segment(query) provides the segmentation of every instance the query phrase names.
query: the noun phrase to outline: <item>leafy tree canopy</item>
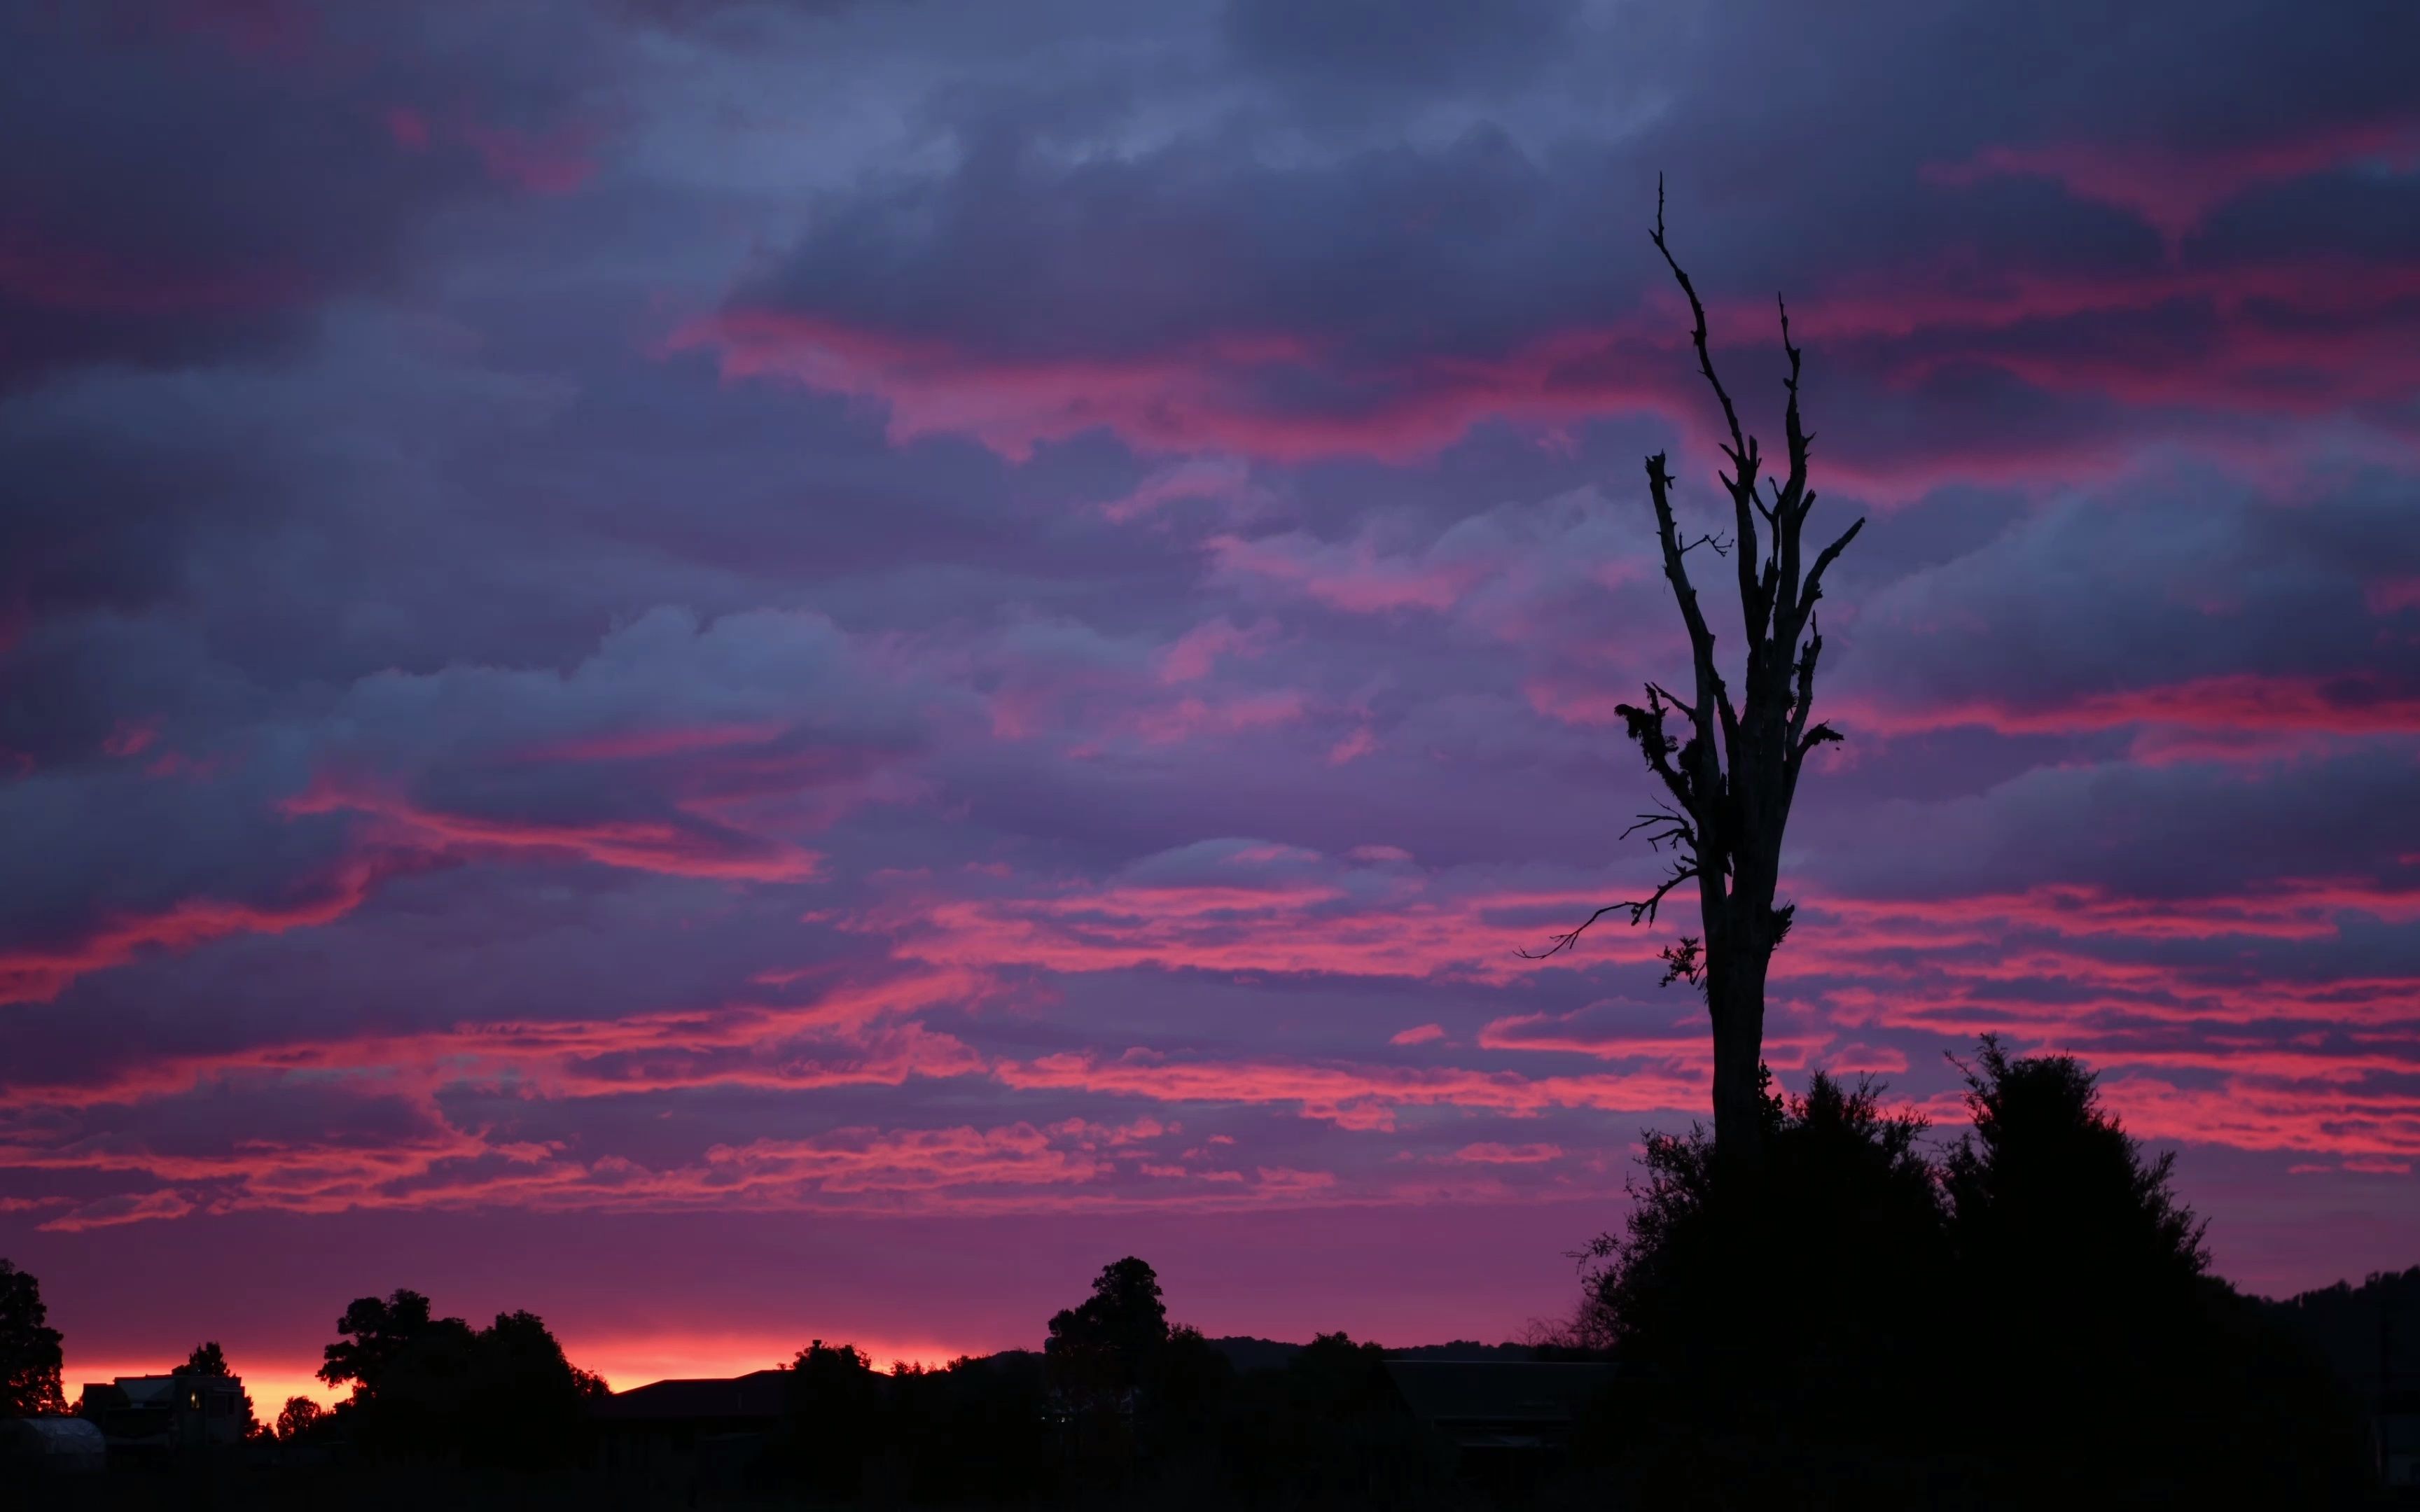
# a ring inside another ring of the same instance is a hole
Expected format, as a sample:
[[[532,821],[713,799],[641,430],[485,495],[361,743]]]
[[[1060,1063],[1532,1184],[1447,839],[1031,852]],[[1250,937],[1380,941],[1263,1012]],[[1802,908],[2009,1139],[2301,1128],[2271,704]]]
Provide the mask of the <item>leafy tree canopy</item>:
[[[47,1313],[37,1278],[0,1258],[0,1417],[65,1413],[66,1408],[61,1383],[63,1358],[60,1332],[47,1326]]]
[[[181,1374],[215,1378],[225,1378],[232,1374],[220,1344],[213,1340],[195,1346],[185,1364],[178,1373]]]

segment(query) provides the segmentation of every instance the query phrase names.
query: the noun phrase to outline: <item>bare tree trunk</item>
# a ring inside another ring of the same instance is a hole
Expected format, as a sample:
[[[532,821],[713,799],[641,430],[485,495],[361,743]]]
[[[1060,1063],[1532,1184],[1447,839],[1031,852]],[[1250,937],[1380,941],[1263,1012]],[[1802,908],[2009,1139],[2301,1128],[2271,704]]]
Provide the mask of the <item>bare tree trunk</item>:
[[[1650,682],[1644,706],[1620,705],[1627,733],[1669,797],[1628,829],[1675,857],[1670,872],[1647,898],[1605,906],[1536,956],[1543,959],[1571,946],[1606,913],[1626,909],[1634,924],[1652,921],[1663,900],[1684,882],[1698,882],[1702,933],[1664,949],[1668,981],[1683,979],[1704,991],[1714,1047],[1713,1097],[1717,1163],[1729,1167],[1757,1167],[1762,1161],[1762,1040],[1766,984],[1772,956],[1791,927],[1792,907],[1776,903],[1783,835],[1806,756],[1839,734],[1808,719],[1823,640],[1814,621],[1823,575],[1863,526],[1861,518],[1807,565],[1800,550],[1803,528],[1817,495],[1807,486],[1810,438],[1803,429],[1798,400],[1802,353],[1792,342],[1786,306],[1780,309],[1781,337],[1790,365],[1785,419],[1787,474],[1760,494],[1760,443],[1745,433],[1711,359],[1705,307],[1665,241],[1661,184],[1652,239],[1691,305],[1694,350],[1728,424],[1730,473],[1717,475],[1733,505],[1733,536],[1685,538],[1675,518],[1666,455],[1649,456],[1646,471],[1666,578],[1688,634],[1692,656],[1692,700]],[[1701,546],[1734,559],[1746,650],[1741,697],[1736,705],[1714,659],[1715,638],[1699,603],[1684,558]],[[1684,718],[1684,737],[1667,732],[1668,717]]]
[[[1709,966],[1707,995],[1714,1042],[1713,1095],[1718,1160],[1729,1165],[1753,1167],[1761,1164],[1763,1122],[1761,1108],[1764,991],[1770,949],[1759,949],[1753,943],[1735,937]]]

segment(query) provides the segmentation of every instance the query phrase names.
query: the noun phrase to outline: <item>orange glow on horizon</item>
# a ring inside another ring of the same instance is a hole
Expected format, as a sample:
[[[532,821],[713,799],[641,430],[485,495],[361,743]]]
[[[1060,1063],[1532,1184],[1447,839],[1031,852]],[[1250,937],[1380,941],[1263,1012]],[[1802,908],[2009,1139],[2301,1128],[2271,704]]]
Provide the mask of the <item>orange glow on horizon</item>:
[[[983,1354],[1014,1345],[947,1345],[927,1340],[906,1341],[861,1335],[838,1327],[794,1337],[790,1333],[670,1334],[584,1339],[576,1335],[564,1337],[566,1351],[576,1365],[601,1375],[618,1392],[661,1380],[727,1378],[787,1364],[816,1335],[830,1345],[853,1344],[869,1356],[876,1369],[885,1370],[899,1363],[928,1367],[939,1366],[964,1354]]]
[[[900,1340],[850,1333],[845,1327],[792,1338],[789,1334],[666,1334],[588,1338],[575,1334],[563,1339],[566,1355],[575,1365],[600,1375],[617,1392],[664,1380],[728,1378],[788,1364],[815,1335],[829,1344],[855,1344],[882,1371],[902,1364],[930,1368],[947,1365],[953,1358],[1039,1344],[947,1345],[928,1340]],[[316,1378],[317,1358],[264,1358],[230,1350],[230,1360],[260,1421],[270,1424],[289,1398],[301,1395],[330,1408],[349,1396],[349,1387],[331,1387]],[[127,1377],[166,1375],[183,1362],[183,1350],[163,1351],[160,1355],[131,1360],[68,1356],[62,1372],[63,1391],[72,1412],[84,1385]]]

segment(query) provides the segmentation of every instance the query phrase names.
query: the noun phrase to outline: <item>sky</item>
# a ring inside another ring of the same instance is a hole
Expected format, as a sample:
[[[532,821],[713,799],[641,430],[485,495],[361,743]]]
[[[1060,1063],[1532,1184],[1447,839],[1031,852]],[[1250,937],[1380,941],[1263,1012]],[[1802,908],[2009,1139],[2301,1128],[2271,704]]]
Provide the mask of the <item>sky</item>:
[[[1707,1111],[1704,1010],[1652,958],[1692,923],[1604,924],[1548,963],[1518,955],[1659,874],[1624,827],[1653,795],[1612,707],[1686,671],[1685,640],[1656,572],[1642,459],[1669,451],[1684,525],[1719,526],[1713,409],[1649,229],[1658,184],[1748,425],[1778,440],[1781,293],[1805,352],[1819,534],[1868,522],[1828,579],[1819,713],[1846,733],[1801,786],[1783,868],[1798,923],[1776,962],[1765,1051],[1780,1081],[1871,1072],[1956,1136],[1960,1054],[1984,1033],[2086,1057],[2130,1131],[2167,1149],[2226,1275],[2274,1294],[2420,1258],[2420,133],[2410,5],[1294,1],[514,0],[365,7],[286,0],[23,0],[0,11],[0,1252],[40,1277],[77,1382],[168,1364],[215,1337],[266,1405],[302,1386],[347,1301],[408,1286],[471,1319],[527,1306],[615,1384],[763,1366],[822,1336],[905,1359],[1024,1345],[1122,1254],[1157,1267],[1174,1317],[1217,1334],[1502,1339],[1575,1300],[1572,1251],[1619,1221],[1639,1137]]]

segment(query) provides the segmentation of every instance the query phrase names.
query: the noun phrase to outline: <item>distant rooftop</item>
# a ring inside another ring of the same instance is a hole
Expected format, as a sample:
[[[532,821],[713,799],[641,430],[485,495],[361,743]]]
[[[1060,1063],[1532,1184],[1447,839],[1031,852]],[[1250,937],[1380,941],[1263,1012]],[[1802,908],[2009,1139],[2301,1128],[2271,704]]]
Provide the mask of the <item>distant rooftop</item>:
[[[637,1422],[729,1418],[778,1418],[783,1411],[785,1371],[770,1367],[735,1378],[666,1380],[614,1394],[593,1407],[591,1415],[603,1420]]]
[[[1490,1444],[1506,1447],[1530,1445],[1565,1437],[1590,1398],[1617,1377],[1620,1367],[1606,1364],[1455,1361],[1389,1359],[1385,1366],[1407,1406],[1418,1418],[1468,1446]]]

